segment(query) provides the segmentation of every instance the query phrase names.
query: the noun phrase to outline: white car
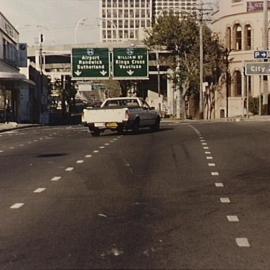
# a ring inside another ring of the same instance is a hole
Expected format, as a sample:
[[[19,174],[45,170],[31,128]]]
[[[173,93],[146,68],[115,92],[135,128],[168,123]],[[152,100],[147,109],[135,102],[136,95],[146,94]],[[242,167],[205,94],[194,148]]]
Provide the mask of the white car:
[[[88,108],[83,111],[82,121],[84,125],[88,126],[90,131],[93,136],[98,136],[107,129],[121,133],[125,130],[132,130],[136,132],[141,128],[148,127],[154,130],[158,130],[160,127],[160,114],[148,105],[142,98],[134,97],[123,97],[119,98],[109,98],[105,100],[102,104],[100,108],[96,109]]]

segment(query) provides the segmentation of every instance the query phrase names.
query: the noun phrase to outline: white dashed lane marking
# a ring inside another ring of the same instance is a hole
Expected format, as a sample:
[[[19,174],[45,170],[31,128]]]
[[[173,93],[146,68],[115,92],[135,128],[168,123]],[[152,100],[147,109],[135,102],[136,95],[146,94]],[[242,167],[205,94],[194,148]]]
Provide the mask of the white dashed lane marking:
[[[45,191],[47,189],[45,188],[39,188],[33,191],[35,192],[32,193],[41,193]]]
[[[0,153],[3,153],[5,151],[1,150],[0,149]]]
[[[203,146],[207,146],[207,143],[203,142],[202,144]]]
[[[99,150],[94,150],[93,153],[99,153]]]
[[[98,147],[101,149],[102,149],[106,148],[103,146]]]
[[[211,172],[211,175],[214,176],[219,176],[219,172]]]
[[[221,199],[220,197],[220,202],[223,203],[230,203],[231,202],[229,198],[227,197],[222,197]]]
[[[250,244],[247,238],[236,238],[235,240],[237,245],[240,247],[244,247],[249,248],[250,246]]]
[[[93,156],[90,154],[86,155],[85,154],[85,158],[91,158]]]
[[[67,167],[65,170],[65,171],[70,172],[74,170],[74,167]]]
[[[215,183],[215,186],[219,188],[224,187],[224,184],[220,182],[216,182],[218,183]]]
[[[14,209],[18,209],[24,206],[24,203],[16,203],[14,204],[9,208]]]
[[[108,143],[103,144],[106,146],[107,146],[111,145]]]
[[[84,163],[84,160],[77,160],[76,162],[77,164],[81,164]]]
[[[52,178],[51,177],[51,181],[58,181],[63,177],[59,176],[56,176]]]
[[[204,153],[207,155],[211,155],[211,152],[207,151]]]
[[[214,163],[208,163],[208,166],[211,167],[215,167],[217,165]]]
[[[208,146],[204,146],[203,148],[204,150],[208,150],[210,148]]]
[[[206,156],[207,161],[208,160],[212,160],[214,158],[211,156]]]
[[[228,215],[227,218],[228,221],[231,222],[239,222],[239,220],[238,216],[234,215]]]

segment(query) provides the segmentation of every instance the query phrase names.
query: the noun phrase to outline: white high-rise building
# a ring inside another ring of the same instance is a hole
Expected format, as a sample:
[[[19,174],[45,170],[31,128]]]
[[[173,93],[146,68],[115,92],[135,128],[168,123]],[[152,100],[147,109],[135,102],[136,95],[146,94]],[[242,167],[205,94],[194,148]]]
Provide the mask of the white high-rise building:
[[[144,29],[152,27],[152,1],[156,0],[100,0],[100,21],[101,27],[100,38],[102,42],[115,42],[131,40],[143,40],[144,36]]]
[[[174,15],[178,15],[182,12],[185,12],[192,13],[197,11],[199,3],[201,3],[201,1],[199,0],[153,0],[153,10],[155,18],[156,18],[166,11],[166,13],[171,12],[173,12]]]

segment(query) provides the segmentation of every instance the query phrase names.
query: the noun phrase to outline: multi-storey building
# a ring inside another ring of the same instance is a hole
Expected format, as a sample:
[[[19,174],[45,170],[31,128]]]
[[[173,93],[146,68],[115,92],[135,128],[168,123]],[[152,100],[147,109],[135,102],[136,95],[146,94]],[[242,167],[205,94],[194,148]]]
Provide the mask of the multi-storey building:
[[[101,31],[100,33],[102,42],[114,42],[132,40],[142,40],[144,36],[144,30],[151,27],[152,23],[152,0],[101,0],[100,3],[100,17]]]
[[[194,11],[195,13],[198,8],[199,0],[153,0],[153,9],[154,17],[156,18],[165,12],[173,12],[174,15],[178,15],[183,12],[193,13]]]
[[[264,48],[263,43],[264,32],[263,31],[264,26],[263,13],[263,1],[243,0],[231,0],[223,1],[219,0],[219,9],[213,15],[212,30],[217,33],[228,53],[228,81],[223,84],[223,88],[221,92],[216,94],[216,119],[225,115],[234,116],[243,115],[247,113],[248,95],[251,100],[257,99],[257,103],[262,100],[262,96],[267,99],[269,95],[269,89],[263,89],[264,82],[261,76],[245,76],[244,69],[245,65],[254,61],[254,50],[261,50]],[[227,83],[227,90],[225,88]]]

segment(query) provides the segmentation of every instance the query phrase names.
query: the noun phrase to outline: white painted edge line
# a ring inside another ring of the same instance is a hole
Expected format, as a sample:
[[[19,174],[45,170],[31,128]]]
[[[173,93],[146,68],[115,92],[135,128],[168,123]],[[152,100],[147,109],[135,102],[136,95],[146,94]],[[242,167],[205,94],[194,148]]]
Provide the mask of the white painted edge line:
[[[227,218],[228,221],[231,222],[239,222],[239,220],[238,216],[234,215],[228,215]]]
[[[224,184],[220,182],[216,182],[218,183],[215,183],[215,186],[220,188],[225,186],[224,185]]]
[[[204,146],[203,149],[208,150],[210,148],[208,146]]]
[[[86,155],[85,154],[85,158],[91,158],[93,156],[90,154]]]
[[[217,165],[214,163],[208,163],[208,166],[211,167],[215,167]]]
[[[214,158],[211,156],[206,156],[207,161],[208,160],[212,160]]]
[[[74,170],[74,167],[67,167],[65,170],[65,171],[70,172]]]
[[[11,206],[10,205],[10,209],[18,209],[24,206],[24,203],[16,203]]]
[[[236,243],[238,246],[239,247],[244,247],[249,248],[250,246],[249,240],[247,238],[243,237],[239,238],[237,238],[235,239]]]
[[[99,153],[99,150],[94,150],[93,153]]]
[[[219,172],[211,172],[211,175],[214,176],[219,176]]]
[[[84,160],[77,160],[76,162],[77,164],[81,164],[84,163]]]
[[[227,197],[222,197],[221,199],[220,197],[220,202],[223,203],[230,203],[231,202],[229,198]]]
[[[32,193],[41,193],[45,191],[47,189],[45,188],[39,188],[33,191],[35,192]]]
[[[52,178],[51,177],[51,181],[58,181],[63,177],[59,176],[56,176]]]

